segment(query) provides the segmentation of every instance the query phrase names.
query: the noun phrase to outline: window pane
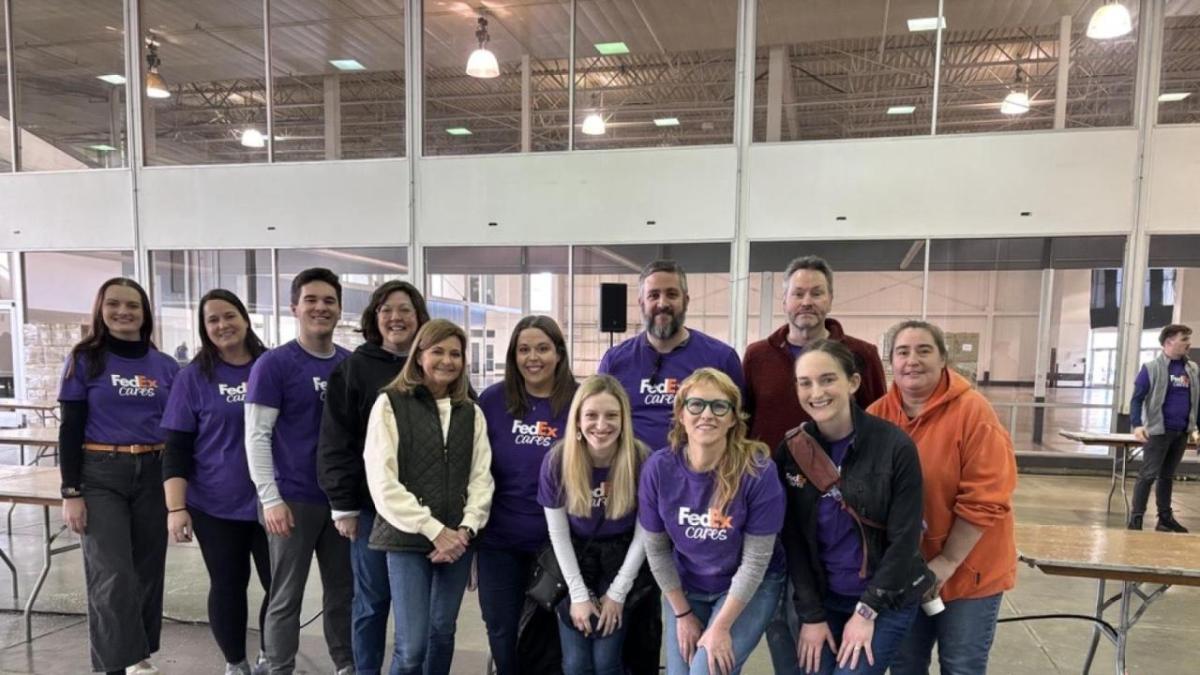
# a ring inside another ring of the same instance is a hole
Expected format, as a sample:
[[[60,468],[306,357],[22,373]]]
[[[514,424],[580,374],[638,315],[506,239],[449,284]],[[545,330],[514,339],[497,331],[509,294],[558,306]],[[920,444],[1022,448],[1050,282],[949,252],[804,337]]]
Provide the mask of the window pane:
[[[1164,22],[1162,66],[1159,103],[1159,124],[1200,123],[1200,3],[1179,1],[1166,3]]]
[[[272,41],[274,78],[274,133],[276,137],[275,161],[370,158],[403,156],[405,96],[404,77],[404,0],[385,0],[330,3],[323,0],[300,0],[271,4]]]
[[[142,0],[144,55],[140,62],[143,77],[150,84],[146,60],[152,47],[159,64],[154,89],[147,87],[143,116],[146,164],[152,165],[173,164],[222,164],[266,161],[266,103],[262,3],[237,0]],[[155,99],[154,92],[170,96]]]
[[[580,149],[722,144],[733,143],[733,128],[738,2],[734,0],[680,0],[648,3],[635,0],[580,0],[577,5],[576,54],[575,147]]]
[[[835,3],[809,3],[790,0],[762,0],[758,1],[754,135],[755,141],[776,141],[922,135],[930,133],[936,40],[937,0],[913,0],[902,13],[890,4],[871,0],[845,0]],[[907,25],[910,19],[930,23],[913,32]]]
[[[569,26],[569,2],[562,0],[511,0],[498,7],[477,11],[462,3],[424,3],[424,99],[425,110],[424,155],[452,155],[567,150],[567,102]],[[469,57],[481,46],[476,35],[480,28],[479,18],[486,20],[487,49],[498,68],[498,77],[482,78],[466,74]],[[528,72],[529,96],[523,96],[523,77]],[[528,124],[522,122],[528,109]]]
[[[19,0],[12,2],[14,54],[14,69],[18,90],[16,117],[21,131],[21,169],[28,171],[65,170],[124,166],[125,130],[123,23],[122,0]],[[7,107],[1,115],[7,118]],[[107,77],[112,83],[98,78]]]
[[[1200,332],[1200,235],[1155,235],[1150,238],[1149,265],[1153,268],[1163,268],[1172,278],[1172,290],[1170,323],[1187,325]],[[1200,338],[1193,334],[1193,347],[1191,354],[1193,360],[1200,360]],[[1158,350],[1157,340],[1160,326],[1154,330],[1153,349]]]

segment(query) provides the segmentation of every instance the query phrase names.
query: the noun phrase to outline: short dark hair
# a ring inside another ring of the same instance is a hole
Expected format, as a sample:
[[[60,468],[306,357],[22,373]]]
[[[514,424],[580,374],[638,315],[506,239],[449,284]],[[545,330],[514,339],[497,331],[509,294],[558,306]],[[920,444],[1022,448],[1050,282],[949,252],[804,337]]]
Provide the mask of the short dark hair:
[[[409,282],[400,280],[392,280],[384,283],[373,292],[366,307],[361,315],[359,331],[366,341],[378,345],[382,344],[383,338],[378,328],[377,312],[391,294],[395,292],[403,292],[408,295],[417,316],[417,330],[430,320],[426,302],[423,296],[417,288]]]
[[[294,277],[291,283],[291,305],[299,304],[301,289],[305,285],[312,282],[325,282],[334,287],[339,306],[342,304],[342,287],[338,278],[331,270],[321,267],[315,267],[303,270]]]
[[[1159,337],[1159,344],[1164,346],[1166,341],[1178,335],[1190,336],[1193,331],[1189,326],[1181,324],[1171,324],[1164,327],[1161,331]]]
[[[819,339],[809,344],[801,355],[802,356],[817,352],[825,353],[834,359],[847,378],[859,373],[861,369],[858,359],[852,351],[841,342],[827,339]]]
[[[789,284],[792,277],[798,270],[811,270],[820,272],[825,276],[829,292],[832,293],[833,289],[833,271],[827,261],[820,257],[815,255],[808,255],[795,258],[789,262],[785,270],[783,283],[785,287]]]
[[[650,275],[661,272],[672,273],[677,275],[679,279],[682,292],[686,295],[688,291],[686,274],[682,266],[674,260],[670,259],[658,259],[649,263],[643,267],[638,277],[639,295],[641,291],[641,287],[644,282]]]
[[[940,327],[927,321],[916,319],[910,319],[898,323],[891,329],[888,350],[888,362],[892,361],[897,336],[904,330],[912,329],[925,330],[931,335],[941,357],[948,360],[948,350],[944,333]]]

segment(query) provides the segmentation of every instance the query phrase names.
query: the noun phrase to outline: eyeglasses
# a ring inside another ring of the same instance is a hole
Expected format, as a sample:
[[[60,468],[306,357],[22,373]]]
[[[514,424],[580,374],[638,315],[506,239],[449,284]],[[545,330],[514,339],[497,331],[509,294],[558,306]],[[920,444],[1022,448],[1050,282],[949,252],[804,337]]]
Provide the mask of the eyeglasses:
[[[684,409],[689,413],[695,415],[700,415],[707,407],[717,417],[723,417],[729,414],[734,407],[730,401],[723,399],[708,400],[694,397],[690,397],[684,400]]]
[[[376,312],[378,315],[390,317],[391,316],[409,316],[415,314],[415,309],[408,307],[400,307],[396,308],[386,305],[382,305],[377,308]]]

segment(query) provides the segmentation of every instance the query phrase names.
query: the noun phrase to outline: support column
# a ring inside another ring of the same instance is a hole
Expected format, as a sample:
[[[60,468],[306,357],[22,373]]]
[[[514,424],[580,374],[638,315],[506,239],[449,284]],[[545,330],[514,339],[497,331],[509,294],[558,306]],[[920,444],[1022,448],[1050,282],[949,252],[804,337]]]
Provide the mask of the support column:
[[[20,149],[20,142],[21,130],[18,123],[17,112],[17,94],[15,72],[14,46],[12,26],[12,0],[3,0],[3,22],[5,30],[5,41],[8,108],[7,113],[10,130],[10,165],[13,172],[19,171],[21,162]]]
[[[1044,267],[1042,273],[1037,330],[1037,346],[1035,360],[1034,385],[1034,403],[1042,403],[1046,402],[1047,378],[1050,362],[1053,301],[1054,271],[1043,261]],[[1045,409],[1037,406],[1034,410],[1032,442],[1036,445],[1042,444],[1045,416]],[[1047,240],[1046,247],[1051,246]]]
[[[1054,129],[1065,129],[1066,118],[1067,98],[1069,79],[1072,17],[1064,14],[1060,19],[1055,107]]]
[[[531,120],[532,98],[531,75],[531,63],[529,54],[523,54],[521,58],[521,115],[520,119],[521,129],[521,153],[531,153]]]
[[[772,318],[775,305],[774,298],[774,294],[776,290],[776,282],[773,272],[767,271],[761,273],[761,279],[759,333],[765,336],[770,334],[774,327],[772,324]]]
[[[407,160],[409,169],[408,192],[408,225],[407,234],[409,281],[428,295],[425,277],[423,251],[419,243],[418,228],[420,169],[424,135],[423,84],[423,25],[419,18],[423,16],[423,0],[406,0],[405,41],[405,85],[406,103],[405,130],[407,145]]]
[[[744,353],[747,344],[748,310],[749,243],[745,231],[749,210],[747,195],[749,187],[748,161],[753,129],[753,95],[755,79],[755,53],[757,0],[742,0],[739,6],[738,23],[738,45],[735,87],[734,140],[737,150],[737,177],[733,239],[730,268],[731,274],[731,344],[738,353]]]
[[[142,119],[144,132],[143,153],[143,157],[151,159],[156,155],[156,110],[152,103],[147,102],[144,108]]]
[[[340,74],[329,74],[324,76],[323,82],[324,94],[324,147],[326,160],[337,160],[342,158],[342,134],[340,88]]]
[[[775,46],[770,48],[768,64],[767,113],[765,140],[769,142],[777,142],[781,140],[782,106],[785,79],[788,75],[787,70],[786,46]]]
[[[114,168],[121,166],[121,158],[127,154],[121,135],[122,104],[121,97],[121,89],[113,87],[108,91],[109,105],[109,145],[117,149],[106,154],[105,161],[106,168]]]

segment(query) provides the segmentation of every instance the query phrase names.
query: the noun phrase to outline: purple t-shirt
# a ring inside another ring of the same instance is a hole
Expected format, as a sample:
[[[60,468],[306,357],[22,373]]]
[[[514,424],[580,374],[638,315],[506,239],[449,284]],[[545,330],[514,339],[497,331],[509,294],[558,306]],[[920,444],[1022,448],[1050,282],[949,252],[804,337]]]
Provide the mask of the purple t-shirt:
[[[610,467],[595,467],[592,471],[592,509],[590,517],[582,517],[568,513],[568,520],[572,535],[577,538],[585,540],[592,537],[603,539],[630,533],[635,527],[636,509],[625,515],[614,520],[606,520],[606,508],[609,491],[608,475]],[[541,506],[547,508],[561,508],[566,506],[566,498],[561,486],[561,462],[553,462],[553,455],[548,454],[542,464],[538,492],[538,501]]]
[[[316,451],[327,382],[330,374],[339,363],[349,356],[349,351],[335,345],[335,355],[322,359],[309,353],[294,340],[263,354],[253,366],[247,386],[246,402],[271,407],[279,411],[272,435],[272,451],[275,479],[280,493],[284,500],[313,503],[326,503],[327,499],[317,482]]]
[[[255,521],[257,502],[255,487],[249,476],[244,441],[244,401],[252,363],[236,366],[219,361],[215,365],[212,381],[206,378],[197,363],[193,363],[182,370],[172,388],[162,423],[163,429],[196,434],[192,473],[188,478],[186,500],[188,505],[216,517],[232,520]]]
[[[728,345],[697,330],[689,329],[689,339],[669,353],[661,354],[651,346],[645,332],[621,343],[605,353],[598,368],[598,373],[609,374],[619,380],[630,398],[635,436],[651,448],[666,447],[676,392],[680,383],[697,369],[704,367],[714,367],[726,373],[743,392],[745,388],[742,368],[736,352]]]
[[[135,359],[125,358],[108,351],[105,356],[105,369],[97,378],[87,379],[87,363],[85,357],[77,355],[69,376],[64,367],[58,401],[86,401],[88,409],[84,435],[85,441],[112,445],[155,444],[164,442],[165,436],[160,424],[171,387],[180,369],[176,361],[155,349],[150,349],[146,355]]]
[[[1168,367],[1168,376],[1169,380],[1162,407],[1164,430],[1172,432],[1187,431],[1191,412],[1190,383],[1186,365],[1187,359],[1170,360]],[[1145,399],[1150,391],[1150,380],[1147,367],[1143,366],[1135,379],[1135,388],[1134,403],[1131,407],[1131,424],[1135,427],[1143,425],[1143,406],[1138,395]]]
[[[650,456],[643,467],[639,483],[639,523],[650,533],[667,533],[674,546],[674,558],[685,591],[704,593],[725,593],[741,561],[744,535],[777,535],[783,527],[785,496],[774,464],[769,458],[757,470],[757,475],[747,475],[742,478],[737,492],[724,513],[709,507],[716,488],[716,477],[712,472],[697,473],[688,468],[685,457],[686,447],[676,451],[664,447]],[[783,549],[777,537],[768,572],[781,572],[784,568]]]
[[[857,525],[850,514],[843,509],[833,490],[819,498],[817,517],[817,534],[818,552],[826,573],[829,589],[833,592],[841,595],[858,597],[866,590],[867,580],[859,577],[863,555],[861,539]],[[829,453],[835,465],[840,468],[854,439],[852,435],[831,444]]]
[[[803,354],[806,349],[805,347],[794,345],[790,343],[786,343],[791,359],[793,363]]]
[[[491,471],[495,485],[492,505],[488,523],[481,535],[480,545],[486,548],[501,548],[535,552],[549,540],[544,513],[538,502],[538,479],[542,461],[552,446],[563,438],[569,407],[565,405],[556,417],[551,413],[550,399],[528,396],[529,409],[521,419],[515,418],[507,412],[503,382],[486,389],[479,397],[478,404],[485,416],[492,453]]]

